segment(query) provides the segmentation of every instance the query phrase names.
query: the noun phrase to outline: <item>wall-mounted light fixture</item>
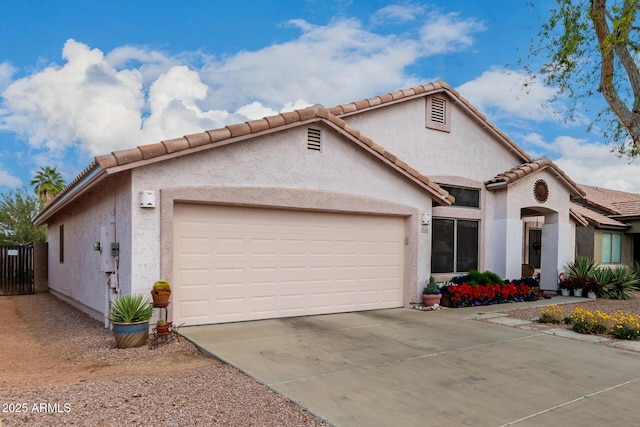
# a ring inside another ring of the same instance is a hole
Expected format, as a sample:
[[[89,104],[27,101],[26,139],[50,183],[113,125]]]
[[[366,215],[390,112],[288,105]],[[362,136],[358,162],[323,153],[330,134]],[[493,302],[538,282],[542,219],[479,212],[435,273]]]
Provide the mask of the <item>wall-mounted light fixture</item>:
[[[93,250],[96,251],[101,251],[101,246],[100,242],[94,242],[93,245]]]
[[[156,206],[156,195],[155,191],[151,191],[145,190],[140,192],[139,197],[140,207],[147,208],[155,208]]]

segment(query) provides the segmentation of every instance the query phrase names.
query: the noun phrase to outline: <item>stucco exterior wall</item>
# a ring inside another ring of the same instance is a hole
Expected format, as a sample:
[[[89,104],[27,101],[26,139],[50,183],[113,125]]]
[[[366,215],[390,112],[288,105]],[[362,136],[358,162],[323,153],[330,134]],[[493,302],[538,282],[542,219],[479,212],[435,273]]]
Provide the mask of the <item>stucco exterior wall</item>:
[[[132,171],[131,203],[135,207],[132,211],[132,254],[131,280],[133,292],[147,291],[153,282],[161,277],[161,239],[159,234],[161,217],[160,208],[137,208],[139,192],[145,190],[155,191],[159,207],[162,188],[198,187],[283,188],[314,190],[369,197],[412,207],[423,213],[431,213],[432,197],[418,186],[343,138],[329,127],[316,126],[322,130],[322,152],[307,150],[307,127],[299,127],[247,141],[240,142],[138,168]],[[410,254],[415,270],[416,283],[412,285],[417,299],[417,291],[428,278],[429,264],[430,233],[421,233],[416,222],[410,231],[416,238],[416,252]],[[272,200],[273,206],[278,206],[278,200]]]
[[[125,242],[125,254],[127,237],[126,231],[129,227],[127,223],[129,207],[123,201],[123,194],[129,194],[127,173],[107,180],[96,186],[90,194],[75,201],[62,213],[52,218],[48,225],[49,254],[48,258],[49,270],[49,289],[58,296],[102,322],[108,306],[108,296],[112,293],[107,284],[107,274],[101,270],[101,252],[94,250],[93,245],[101,240],[100,227],[112,224],[116,227],[116,238],[121,242]],[[64,262],[60,262],[60,226],[64,226]],[[126,273],[128,269],[126,262],[119,267]],[[102,251],[110,251],[110,247],[103,247]]]
[[[424,97],[356,115],[343,117],[347,122],[400,158],[410,163],[413,167],[430,177],[437,176],[446,176],[466,178],[477,181],[483,182],[521,163],[521,159],[509,151],[465,112],[445,97],[451,105],[451,131],[447,132],[426,128],[426,99]]]
[[[523,228],[519,208],[533,204],[537,205],[531,189],[532,183],[543,176],[552,187],[562,187],[562,194],[555,192],[558,199],[566,195],[566,201],[557,209],[568,209],[569,194],[556,178],[538,173],[517,182],[504,191],[487,191],[484,182],[522,163],[522,158],[507,149],[504,144],[478,124],[476,120],[449,100],[451,131],[446,132],[426,128],[426,98],[419,98],[412,101],[400,103],[386,108],[344,117],[347,122],[402,159],[409,161],[411,165],[440,184],[480,189],[480,208],[434,207],[433,212],[434,217],[479,220],[479,246],[478,269],[491,270],[504,277],[513,279],[520,277],[523,254]],[[435,275],[436,280],[450,280],[450,274]]]

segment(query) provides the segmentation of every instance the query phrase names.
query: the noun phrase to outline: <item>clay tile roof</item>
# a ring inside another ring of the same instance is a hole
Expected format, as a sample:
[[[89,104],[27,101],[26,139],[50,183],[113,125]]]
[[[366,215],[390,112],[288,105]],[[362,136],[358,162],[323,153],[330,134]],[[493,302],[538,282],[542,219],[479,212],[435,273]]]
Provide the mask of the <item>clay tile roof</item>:
[[[144,145],[145,146],[139,146],[138,148],[142,154],[142,158],[147,159],[157,157],[168,153],[164,144],[160,142],[160,143]]]
[[[585,226],[585,227],[589,225],[589,221],[583,216],[573,207],[573,203],[570,203],[569,212],[571,217],[580,225]]]
[[[112,153],[116,160],[118,165],[122,165],[142,160],[144,158],[140,149],[138,148],[134,148],[132,149],[128,149],[116,151]]]
[[[84,179],[89,176],[91,182],[97,170],[110,174],[151,162],[161,161],[168,155],[176,156],[182,152],[186,154],[216,146],[220,143],[229,143],[255,133],[264,132],[306,121],[323,121],[367,150],[420,184],[426,186],[433,195],[437,196],[439,203],[451,204],[455,199],[439,186],[366,136],[340,118],[341,115],[377,107],[389,102],[398,102],[426,94],[430,92],[445,89],[455,98],[460,96],[444,82],[440,81],[421,86],[402,90],[338,106],[328,109],[318,104],[311,107],[237,124],[228,125],[223,128],[209,130],[134,148],[116,151],[109,154],[95,157],[93,162],[52,201],[50,205],[57,201],[72,188],[77,185],[81,187],[88,185]],[[38,221],[45,221],[47,217],[46,207],[37,215]],[[464,99],[460,98],[461,102],[466,103]]]
[[[368,98],[367,101],[370,107],[376,106],[382,104],[382,101],[380,97],[376,97],[372,98]]]
[[[231,133],[231,137],[236,137],[246,135],[251,133],[251,129],[249,125],[245,122],[246,123],[234,124],[226,126],[226,127],[229,131]]]
[[[256,120],[248,121],[247,123],[251,129],[251,133],[256,133],[265,130],[269,129],[269,123],[268,121],[264,119],[259,119],[261,120]]]
[[[227,128],[219,128],[221,129],[217,129],[205,131],[205,133],[209,135],[211,142],[216,142],[224,140],[231,138],[231,131]]]
[[[625,229],[629,228],[629,224],[624,223],[616,220],[607,216],[588,207],[572,202],[570,205],[571,210],[576,214],[585,219],[590,223],[600,227],[608,228],[612,228]]]
[[[270,128],[274,128],[285,124],[285,120],[283,116],[281,115],[277,115],[273,116],[265,117],[265,119],[269,124]]]
[[[201,134],[197,134],[195,135],[188,135],[182,138],[177,138],[169,140],[162,141],[166,148],[167,153],[171,153],[189,148],[192,144],[191,140],[198,143],[198,145],[201,145],[208,141],[210,142],[210,139],[207,135],[206,137]]]
[[[635,193],[631,193],[620,191],[585,185],[579,185],[584,190],[585,194],[582,200],[585,204],[595,207],[615,216],[640,216],[640,195]]]
[[[584,194],[584,191],[573,181],[554,163],[549,159],[545,158],[541,158],[528,163],[519,165],[509,170],[499,174],[493,178],[485,182],[487,189],[492,190],[502,188],[509,185],[518,180],[539,170],[547,169],[564,183],[570,190],[573,195],[579,196]]]
[[[94,161],[100,168],[105,169],[111,168],[116,166],[118,165],[116,157],[111,152],[110,154],[98,156],[95,157]]]
[[[300,120],[300,118],[297,111],[294,111],[290,112],[285,112],[281,114],[281,115],[284,120],[285,124],[296,122]]]
[[[635,216],[640,216],[640,201],[627,201],[623,202],[618,202],[612,203],[618,211],[620,216],[626,216],[624,217]]]

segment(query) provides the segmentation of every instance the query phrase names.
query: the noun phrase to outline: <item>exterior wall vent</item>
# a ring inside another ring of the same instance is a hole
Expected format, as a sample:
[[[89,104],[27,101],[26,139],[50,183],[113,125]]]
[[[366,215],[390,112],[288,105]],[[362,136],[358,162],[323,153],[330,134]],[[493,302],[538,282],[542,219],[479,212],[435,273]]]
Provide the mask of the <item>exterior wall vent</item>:
[[[307,149],[314,151],[321,151],[321,133],[320,129],[308,128],[307,139]]]
[[[445,101],[441,99],[437,98],[433,98],[432,102],[431,117],[432,122],[442,124],[444,125],[446,123],[445,110]]]
[[[449,102],[443,98],[432,96],[428,96],[426,104],[426,127],[432,129],[448,132],[451,132],[451,114]]]

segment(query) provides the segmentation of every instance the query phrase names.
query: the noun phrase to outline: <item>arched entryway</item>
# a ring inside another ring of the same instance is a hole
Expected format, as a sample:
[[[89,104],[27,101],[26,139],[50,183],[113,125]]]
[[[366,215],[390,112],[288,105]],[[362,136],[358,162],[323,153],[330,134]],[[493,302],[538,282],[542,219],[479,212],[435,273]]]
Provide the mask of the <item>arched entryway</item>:
[[[544,207],[536,206],[521,207],[521,218],[523,222],[523,236],[522,259],[523,264],[531,264],[540,278],[540,283],[543,290],[553,291],[557,290],[557,276],[567,262],[567,253],[571,253],[572,242],[570,238],[571,234],[570,223],[558,221],[560,217],[557,211]]]

